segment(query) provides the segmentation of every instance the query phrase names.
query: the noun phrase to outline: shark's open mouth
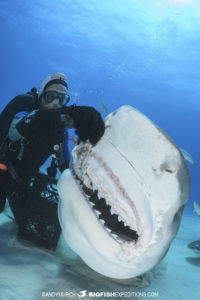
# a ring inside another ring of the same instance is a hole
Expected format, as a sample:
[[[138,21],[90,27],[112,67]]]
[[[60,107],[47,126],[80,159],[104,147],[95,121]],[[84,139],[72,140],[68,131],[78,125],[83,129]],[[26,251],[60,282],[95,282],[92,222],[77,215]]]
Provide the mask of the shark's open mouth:
[[[74,170],[73,169],[73,174],[78,184],[79,185],[84,196],[87,200],[91,207],[94,211],[96,215],[96,216],[100,222],[111,236],[119,242],[124,242],[128,242],[137,241],[139,236],[138,235],[136,231],[132,229],[127,225],[125,223],[118,214],[115,214],[112,210],[111,206],[107,204],[105,198],[99,198],[98,195],[98,190],[93,190],[87,187],[79,177],[75,174]],[[92,187],[92,182],[91,185]]]
[[[94,147],[88,141],[77,143],[72,152],[72,157],[69,170],[63,172],[58,182],[58,188],[60,199],[58,212],[63,235],[69,246],[85,261],[87,265],[104,276],[121,279],[126,279],[140,275],[152,269],[166,254],[173,239],[176,235],[180,224],[181,214],[189,196],[190,188],[190,182],[187,168],[179,149],[167,135],[155,124],[140,112],[129,106],[123,106],[114,112],[108,115],[104,121],[106,130],[103,136]]]

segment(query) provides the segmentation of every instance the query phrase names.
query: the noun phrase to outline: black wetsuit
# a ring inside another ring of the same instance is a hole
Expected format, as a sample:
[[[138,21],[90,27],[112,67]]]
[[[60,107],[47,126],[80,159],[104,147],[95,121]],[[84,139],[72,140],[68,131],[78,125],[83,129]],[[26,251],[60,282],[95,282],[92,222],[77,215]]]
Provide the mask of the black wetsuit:
[[[44,110],[40,109],[32,112],[21,118],[16,116],[16,125],[12,130],[19,134],[19,138],[12,140],[8,137],[3,149],[4,153],[3,157],[10,171],[0,171],[0,192],[2,211],[7,196],[11,209],[14,215],[15,219],[19,226],[18,235],[22,238],[34,242],[37,246],[41,246],[50,249],[55,249],[60,233],[60,227],[57,215],[57,207],[58,197],[57,192],[54,188],[49,198],[41,195],[50,183],[52,186],[56,180],[44,175],[40,175],[39,169],[51,154],[55,153],[55,145],[57,157],[62,156],[62,165],[59,166],[61,171],[68,166],[68,161],[63,159],[63,155],[60,150],[63,142],[65,130],[59,118],[60,113],[58,109],[52,109]]]
[[[92,146],[96,144],[103,134],[105,129],[103,121],[99,112],[92,107],[71,105],[73,106],[63,107],[59,109],[36,109],[21,117],[17,115],[13,118],[9,128],[7,137],[0,147],[0,162],[8,166],[8,171],[0,170],[0,213],[4,208],[6,196],[8,200],[16,221],[19,225],[18,236],[35,243],[37,245],[51,249],[55,249],[61,231],[57,215],[58,194],[55,185],[55,179],[51,178],[54,172],[55,160],[48,171],[49,176],[40,174],[39,169],[51,154],[56,155],[58,163],[57,166],[61,172],[68,167],[69,161],[69,153],[63,142],[66,128],[71,127],[75,128],[80,141],[86,141],[88,138]],[[7,111],[13,111],[9,103],[1,115],[5,121],[8,115]],[[21,96],[17,96],[13,101],[17,101],[17,107],[16,111],[19,112]],[[65,147],[65,155],[62,153]]]

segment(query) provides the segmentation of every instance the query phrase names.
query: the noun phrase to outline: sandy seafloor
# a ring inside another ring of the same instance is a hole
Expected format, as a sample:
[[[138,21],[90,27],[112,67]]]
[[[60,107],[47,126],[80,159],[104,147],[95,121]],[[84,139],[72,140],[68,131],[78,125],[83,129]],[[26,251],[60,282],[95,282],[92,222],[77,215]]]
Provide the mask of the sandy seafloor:
[[[86,292],[84,299],[111,299],[111,297],[89,297],[89,292],[137,292],[134,297],[112,297],[112,299],[124,299],[128,298],[143,299],[147,299],[152,298],[156,299],[169,300],[177,299],[186,300],[200,299],[200,253],[187,247],[188,243],[200,239],[200,218],[186,208],[184,212],[180,229],[167,255],[161,263],[152,271],[145,275],[143,279],[116,280],[107,278],[100,275],[90,269],[69,249],[65,243],[60,248],[60,254],[19,244],[15,238],[16,230],[16,226],[13,222],[7,215],[10,214],[8,207],[0,216],[0,300],[13,300],[66,299],[79,299],[80,292],[85,290]],[[64,297],[65,293],[75,293],[73,297]],[[139,297],[140,293],[146,293],[147,296]],[[55,292],[60,292],[60,295],[56,296]],[[141,287],[135,287],[138,283]]]

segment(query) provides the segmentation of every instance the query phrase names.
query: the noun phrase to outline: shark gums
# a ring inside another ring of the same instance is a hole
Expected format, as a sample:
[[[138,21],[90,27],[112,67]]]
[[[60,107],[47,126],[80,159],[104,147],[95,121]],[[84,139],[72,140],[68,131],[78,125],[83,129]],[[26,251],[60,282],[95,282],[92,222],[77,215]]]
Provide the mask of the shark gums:
[[[189,196],[190,184],[188,170],[183,157],[179,149],[174,143],[163,131],[144,115],[130,106],[122,106],[105,118],[105,133],[96,146],[92,147],[89,142],[81,143],[73,148],[71,168],[63,172],[58,183],[58,190],[61,199],[59,205],[59,218],[65,240],[68,244],[83,260],[87,265],[97,272],[112,278],[126,279],[140,275],[151,269],[163,259],[167,252],[173,239],[176,235],[180,224],[182,213]]]

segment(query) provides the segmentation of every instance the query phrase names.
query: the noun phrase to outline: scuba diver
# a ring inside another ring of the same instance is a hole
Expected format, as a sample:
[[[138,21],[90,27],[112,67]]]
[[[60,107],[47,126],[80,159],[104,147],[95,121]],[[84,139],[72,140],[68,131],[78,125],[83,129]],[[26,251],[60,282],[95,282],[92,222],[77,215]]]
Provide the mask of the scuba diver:
[[[42,83],[37,94],[36,87],[24,95],[18,95],[6,106],[0,116],[0,125],[1,129],[0,138],[0,212],[3,212],[7,198],[18,227],[17,238],[22,241],[29,241],[37,246],[55,250],[57,245],[61,230],[57,215],[58,195],[56,188],[56,174],[58,169],[61,172],[69,166],[69,154],[67,142],[67,128],[75,128],[75,132],[78,136],[78,141],[86,141],[88,138],[92,145],[96,144],[102,136],[105,130],[103,121],[99,112],[92,107],[71,105],[67,106],[70,99],[65,75],[61,73],[55,73],[46,78]],[[40,173],[40,168],[51,155],[52,159],[51,165],[47,169],[47,174]]]

